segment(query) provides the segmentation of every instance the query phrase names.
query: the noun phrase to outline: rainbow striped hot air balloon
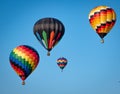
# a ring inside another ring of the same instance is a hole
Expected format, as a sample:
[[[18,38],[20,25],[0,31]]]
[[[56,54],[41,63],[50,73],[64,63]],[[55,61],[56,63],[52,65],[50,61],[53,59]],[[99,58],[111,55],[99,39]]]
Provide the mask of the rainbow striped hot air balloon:
[[[63,70],[67,64],[67,62],[68,62],[66,58],[62,57],[61,57],[57,59],[57,64],[60,68],[62,70],[63,72]]]
[[[21,45],[17,47],[12,50],[10,54],[9,59],[11,65],[14,70],[22,80],[23,81],[22,84],[24,85],[25,84],[24,80],[32,73],[37,66],[39,62],[39,55],[37,51],[33,48],[29,46],[25,45]]]
[[[102,40],[101,42],[103,43],[104,42],[103,38],[108,34],[114,25],[116,21],[116,15],[115,11],[111,8],[107,6],[97,6],[99,7],[95,7],[94,10],[93,8],[89,14],[89,21],[93,29],[95,30]]]

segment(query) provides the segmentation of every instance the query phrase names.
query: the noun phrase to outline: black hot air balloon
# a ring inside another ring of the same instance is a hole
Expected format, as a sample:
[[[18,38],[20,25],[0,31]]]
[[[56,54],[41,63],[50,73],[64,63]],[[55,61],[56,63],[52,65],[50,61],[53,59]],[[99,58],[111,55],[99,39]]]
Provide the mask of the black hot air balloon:
[[[39,20],[34,24],[33,32],[34,30],[34,34],[38,40],[42,45],[48,52],[47,56],[48,55],[49,57],[50,53],[50,52],[59,41],[60,41],[64,34],[65,30],[65,28],[62,22],[55,18],[43,18]]]

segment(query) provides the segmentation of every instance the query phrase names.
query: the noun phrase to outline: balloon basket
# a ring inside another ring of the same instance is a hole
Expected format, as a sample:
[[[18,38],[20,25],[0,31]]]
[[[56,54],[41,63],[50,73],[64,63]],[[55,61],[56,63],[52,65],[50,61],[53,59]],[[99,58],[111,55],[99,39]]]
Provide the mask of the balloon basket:
[[[25,85],[25,82],[23,80],[22,85]]]
[[[103,40],[102,38],[101,43],[104,43],[104,39]]]
[[[47,56],[50,56],[50,52],[49,53],[48,51]]]

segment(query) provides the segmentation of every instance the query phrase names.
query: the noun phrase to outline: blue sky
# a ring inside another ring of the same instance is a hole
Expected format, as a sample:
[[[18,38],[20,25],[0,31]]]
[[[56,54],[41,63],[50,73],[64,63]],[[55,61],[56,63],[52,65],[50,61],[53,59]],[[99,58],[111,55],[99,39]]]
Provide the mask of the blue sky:
[[[120,45],[119,41],[120,39],[120,34],[119,30],[120,26],[120,9],[119,7],[120,1],[116,0],[73,0],[58,0],[60,1],[54,0],[0,0],[0,33],[0,63],[1,61],[0,68],[0,94],[59,94],[120,94],[120,49],[119,51]],[[37,50],[40,56],[40,61],[38,66],[35,70],[26,80],[26,86],[21,85],[21,80],[16,74],[11,67],[9,61],[9,55],[12,49],[22,44],[31,46]],[[54,17],[62,21],[65,27],[65,33],[62,39],[59,44],[55,46],[51,52],[51,57],[46,56],[47,52],[41,45],[36,38],[33,33],[33,26],[35,22],[44,17]],[[100,5],[104,5],[112,7],[115,11],[117,15],[117,20],[115,24],[110,33],[104,38],[105,42],[104,44],[100,44],[100,38],[91,27],[89,23],[88,16],[89,12],[95,7]],[[68,59],[68,64],[62,73],[60,69],[57,65],[56,60],[62,56]]]

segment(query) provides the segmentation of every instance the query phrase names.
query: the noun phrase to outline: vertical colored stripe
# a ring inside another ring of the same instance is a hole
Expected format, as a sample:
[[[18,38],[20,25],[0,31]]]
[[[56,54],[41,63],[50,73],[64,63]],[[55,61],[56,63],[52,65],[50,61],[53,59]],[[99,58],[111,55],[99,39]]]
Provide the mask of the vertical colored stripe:
[[[49,47],[50,50],[53,46],[53,42],[54,36],[55,34],[53,30],[50,34]]]
[[[43,31],[42,34],[44,42],[45,47],[48,48],[48,46],[47,35],[45,31]]]

